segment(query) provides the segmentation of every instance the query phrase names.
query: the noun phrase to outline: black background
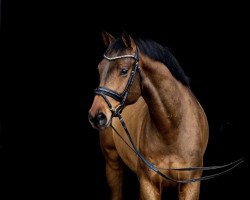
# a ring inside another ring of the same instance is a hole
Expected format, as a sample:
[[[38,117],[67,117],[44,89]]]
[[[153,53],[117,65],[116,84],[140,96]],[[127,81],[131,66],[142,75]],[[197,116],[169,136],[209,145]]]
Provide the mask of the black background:
[[[248,84],[249,76],[247,71],[249,66],[249,29],[249,15],[246,11],[246,6],[238,4],[170,5],[166,1],[166,5],[154,4],[115,3],[106,2],[102,3],[97,2],[87,5],[78,1],[52,2],[34,1],[30,2],[16,1],[2,1],[1,37],[3,50],[0,69],[1,87],[0,123],[1,187],[1,196],[33,198],[64,197],[71,199],[108,199],[108,188],[105,181],[105,164],[99,145],[98,131],[92,129],[87,120],[87,115],[93,99],[93,90],[98,84],[97,65],[101,58],[105,48],[101,40],[101,31],[105,30],[117,36],[124,30],[132,35],[152,39],[170,48],[191,80],[191,88],[205,110],[210,124],[210,138],[205,158],[205,166],[227,163],[242,157],[248,158],[249,111]],[[223,176],[202,183],[200,199],[244,199],[247,194],[247,184],[243,182],[249,178],[248,160],[243,165]],[[135,199],[138,188],[136,177],[126,169],[125,187],[126,199]]]

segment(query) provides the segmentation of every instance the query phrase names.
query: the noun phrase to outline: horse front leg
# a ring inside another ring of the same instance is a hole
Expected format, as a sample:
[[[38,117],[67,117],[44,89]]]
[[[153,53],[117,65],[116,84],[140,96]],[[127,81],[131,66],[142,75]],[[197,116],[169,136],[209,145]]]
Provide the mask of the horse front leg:
[[[200,182],[194,182],[192,183],[180,184],[179,187],[179,192],[178,190],[179,196],[179,200],[197,200],[199,199],[200,187]]]
[[[141,177],[139,178],[140,186],[140,200],[160,200],[161,198],[161,188],[156,186],[153,182],[148,179],[150,178],[145,177]]]
[[[122,198],[122,189],[123,171],[123,167],[121,163],[120,159],[116,160],[117,161],[107,159],[106,162],[106,172],[107,182],[109,186],[111,193],[111,200],[121,200]]]
[[[123,174],[123,170],[124,164],[117,151],[114,142],[112,134],[111,129],[104,129],[106,130],[102,130],[102,132],[100,135],[100,140],[101,148],[105,158],[106,162],[106,177],[108,185],[110,189],[111,200],[121,200],[122,198],[122,188]]]

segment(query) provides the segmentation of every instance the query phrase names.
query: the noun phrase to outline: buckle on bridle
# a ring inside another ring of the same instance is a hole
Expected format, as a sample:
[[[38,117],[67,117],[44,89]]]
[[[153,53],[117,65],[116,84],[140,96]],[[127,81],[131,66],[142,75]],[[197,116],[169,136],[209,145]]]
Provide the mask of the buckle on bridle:
[[[123,108],[124,107],[120,104],[115,108],[110,108],[111,114],[112,112],[112,117],[116,117],[121,114],[121,112]]]

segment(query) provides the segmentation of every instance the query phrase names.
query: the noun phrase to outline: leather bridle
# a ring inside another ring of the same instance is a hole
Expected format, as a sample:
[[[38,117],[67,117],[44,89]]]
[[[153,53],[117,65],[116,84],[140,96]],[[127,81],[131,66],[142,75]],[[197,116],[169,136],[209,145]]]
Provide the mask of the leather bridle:
[[[94,91],[96,95],[102,96],[109,108],[112,113],[112,117],[118,117],[121,124],[129,140],[130,144],[125,140],[112,124],[110,125],[114,131],[132,151],[136,153],[137,155],[149,168],[157,173],[164,178],[171,181],[178,183],[188,183],[200,181],[210,179],[221,175],[226,173],[242,163],[245,160],[241,159],[225,165],[205,167],[198,167],[176,168],[160,168],[155,166],[145,158],[142,154],[137,148],[132,139],[130,132],[129,132],[125,123],[121,115],[123,109],[128,96],[129,91],[134,81],[137,70],[140,77],[141,85],[142,81],[141,70],[139,66],[139,51],[137,46],[136,50],[135,55],[125,55],[113,57],[109,57],[104,54],[104,58],[110,61],[113,61],[118,59],[127,58],[131,58],[135,60],[135,64],[130,75],[128,82],[123,92],[120,94],[112,90],[105,87],[99,87]],[[199,178],[195,178],[183,180],[177,180],[170,177],[164,174],[161,170],[176,171],[194,171],[201,170],[199,171],[227,168],[227,169],[219,173],[211,174],[213,175],[204,176]],[[108,96],[121,103],[115,108],[113,107],[107,97]]]
[[[112,90],[105,87],[98,87],[95,91],[94,90],[95,94],[102,96],[103,98],[106,102],[111,112],[113,117],[116,117],[119,112],[120,115],[125,105],[126,99],[127,101],[128,94],[133,83],[135,78],[135,77],[137,70],[140,77],[140,81],[142,78],[139,65],[139,53],[138,48],[136,48],[135,55],[125,55],[113,57],[112,58],[107,56],[104,53],[104,58],[110,61],[113,61],[118,59],[127,58],[131,58],[135,60],[135,64],[131,72],[129,79],[125,88],[123,92],[120,94]],[[108,96],[121,103],[115,108],[113,108],[110,102],[106,96]]]

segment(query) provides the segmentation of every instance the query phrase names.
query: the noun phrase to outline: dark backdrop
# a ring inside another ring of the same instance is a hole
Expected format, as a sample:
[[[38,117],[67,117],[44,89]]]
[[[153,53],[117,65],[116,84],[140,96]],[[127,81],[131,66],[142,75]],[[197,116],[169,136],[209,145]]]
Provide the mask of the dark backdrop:
[[[15,196],[35,199],[39,197],[66,197],[70,199],[108,199],[108,190],[105,180],[105,167],[99,144],[98,132],[92,129],[86,118],[93,99],[93,90],[98,84],[97,65],[101,58],[105,48],[101,40],[101,31],[105,30],[117,36],[124,30],[132,35],[152,39],[170,48],[191,80],[191,88],[205,110],[210,124],[210,138],[205,158],[205,166],[223,164],[248,156],[249,113],[248,82],[249,31],[247,27],[249,15],[246,11],[244,5],[227,4],[183,5],[178,6],[153,4],[136,6],[132,3],[127,2],[120,5],[106,2],[93,5],[86,5],[77,1],[43,3],[43,1],[21,2],[2,1],[1,35],[3,51],[0,70],[1,82],[0,128],[1,184],[0,194],[9,198]],[[243,181],[248,179],[248,160],[243,165],[223,176],[202,183],[200,199],[243,199],[247,192],[247,185]],[[126,169],[125,187],[126,199],[135,199],[138,186],[136,178],[130,171]]]

